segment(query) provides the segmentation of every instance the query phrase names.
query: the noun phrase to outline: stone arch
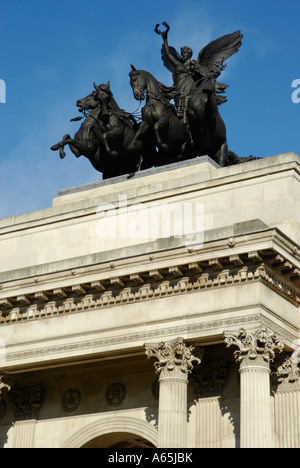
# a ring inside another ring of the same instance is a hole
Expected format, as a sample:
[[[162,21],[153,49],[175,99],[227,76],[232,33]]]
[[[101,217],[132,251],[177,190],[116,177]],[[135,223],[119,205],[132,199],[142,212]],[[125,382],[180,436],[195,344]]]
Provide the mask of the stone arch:
[[[81,448],[90,441],[104,435],[111,433],[118,433],[122,432],[126,433],[130,433],[145,439],[156,447],[157,445],[157,430],[150,424],[144,421],[135,418],[124,416],[118,416],[120,417],[108,418],[104,418],[91,423],[79,430],[65,441],[62,448]]]

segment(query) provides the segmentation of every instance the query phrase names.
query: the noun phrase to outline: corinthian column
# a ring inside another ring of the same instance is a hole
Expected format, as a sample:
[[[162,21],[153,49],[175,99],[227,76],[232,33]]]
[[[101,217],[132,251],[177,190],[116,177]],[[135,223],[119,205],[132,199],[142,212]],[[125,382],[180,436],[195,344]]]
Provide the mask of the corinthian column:
[[[154,363],[156,371],[159,375],[159,403],[158,426],[158,448],[185,448],[187,444],[186,436],[187,432],[187,392],[188,376],[193,368],[193,363],[201,363],[200,359],[192,354],[195,349],[191,346],[186,346],[182,338],[178,338],[167,343],[145,344],[146,356],[155,358],[159,361]]]
[[[275,358],[275,350],[283,351],[283,344],[275,334],[265,329],[260,329],[248,331],[241,329],[236,333],[225,334],[225,341],[228,347],[234,345],[239,348],[234,354],[236,360],[240,365],[240,382],[241,386],[240,403],[240,442],[241,448],[273,448],[273,434],[271,404],[271,399],[270,362]]]

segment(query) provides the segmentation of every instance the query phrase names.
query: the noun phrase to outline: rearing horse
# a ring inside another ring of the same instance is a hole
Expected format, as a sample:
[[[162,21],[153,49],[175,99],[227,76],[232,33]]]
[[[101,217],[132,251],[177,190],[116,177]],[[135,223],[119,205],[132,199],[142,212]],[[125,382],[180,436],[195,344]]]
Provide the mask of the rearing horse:
[[[62,140],[51,148],[54,151],[59,150],[61,159],[65,157],[64,146],[69,145],[72,152],[78,157],[82,155],[88,158],[95,169],[103,173],[103,179],[116,176],[121,174],[132,173],[141,168],[142,161],[141,156],[142,144],[137,145],[134,151],[130,151],[126,148],[134,137],[136,129],[134,120],[130,118],[128,114],[121,110],[113,98],[109,83],[106,85],[102,84],[98,87],[94,82],[95,91],[86,97],[76,102],[80,112],[83,112],[86,118],[72,140],[71,135],[65,135]]]
[[[130,146],[134,147],[141,138],[142,140],[144,136],[149,130],[153,133],[155,140],[155,144],[160,151],[165,153],[163,160],[173,158],[175,160],[183,155],[184,150],[187,139],[187,133],[181,121],[177,116],[169,102],[174,96],[174,87],[167,87],[155,79],[151,73],[143,70],[137,70],[131,65],[132,70],[129,74],[130,78],[130,82],[135,99],[141,101],[145,99],[145,105],[142,109],[142,122]]]

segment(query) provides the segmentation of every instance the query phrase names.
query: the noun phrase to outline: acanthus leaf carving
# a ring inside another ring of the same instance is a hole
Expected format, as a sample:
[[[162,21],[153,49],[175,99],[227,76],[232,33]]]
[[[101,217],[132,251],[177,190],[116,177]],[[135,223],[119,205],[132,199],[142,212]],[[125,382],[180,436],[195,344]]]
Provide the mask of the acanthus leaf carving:
[[[283,353],[282,355],[278,357],[274,363],[272,377],[273,375],[273,387],[275,391],[296,390],[294,389],[300,390],[300,367],[299,362],[293,359],[293,356],[287,353]]]
[[[284,348],[284,345],[281,339],[274,333],[265,328],[261,328],[254,330],[246,330],[242,327],[238,332],[230,333],[225,333],[225,341],[228,347],[235,346],[239,349],[233,353],[237,363],[259,363],[267,366],[275,357],[275,351],[282,352]]]
[[[145,351],[148,358],[156,357],[157,361],[154,365],[156,372],[160,374],[160,378],[167,377],[184,377],[187,379],[188,375],[192,370],[195,364],[200,364],[202,360],[198,357],[201,352],[197,351],[198,356],[194,356],[195,347],[191,345],[187,346],[184,342],[183,338],[178,338],[171,341],[151,344],[145,344]]]

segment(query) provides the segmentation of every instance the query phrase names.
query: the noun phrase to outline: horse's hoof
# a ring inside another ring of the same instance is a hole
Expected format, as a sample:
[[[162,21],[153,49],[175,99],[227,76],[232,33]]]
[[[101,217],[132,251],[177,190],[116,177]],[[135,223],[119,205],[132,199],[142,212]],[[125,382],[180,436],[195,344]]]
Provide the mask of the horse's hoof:
[[[59,142],[58,144],[53,145],[51,148],[52,151],[56,151],[59,150],[60,146]]]
[[[60,150],[60,158],[63,159],[65,158],[66,154],[61,148]]]

